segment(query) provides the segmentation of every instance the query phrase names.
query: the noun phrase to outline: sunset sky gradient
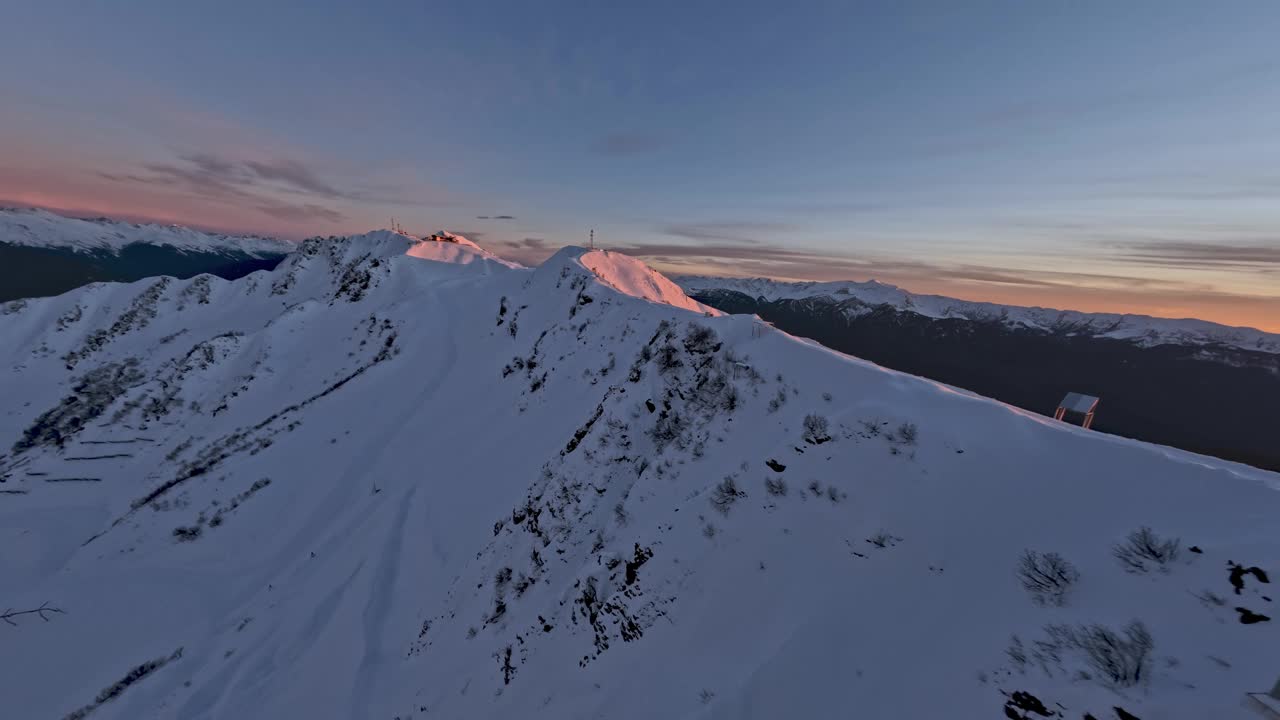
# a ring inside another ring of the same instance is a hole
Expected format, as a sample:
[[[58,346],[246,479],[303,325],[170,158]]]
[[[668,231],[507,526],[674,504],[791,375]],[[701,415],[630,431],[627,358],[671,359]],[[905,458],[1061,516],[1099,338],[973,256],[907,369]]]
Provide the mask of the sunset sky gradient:
[[[295,237],[386,227],[392,215],[413,232],[454,229],[513,259],[536,262],[562,244],[583,244],[591,226],[602,245],[643,256],[662,270],[820,280],[874,278],[916,291],[1011,303],[1204,319],[1280,332],[1280,4],[1273,2],[1197,2],[573,3],[24,1],[0,0],[0,203]]]

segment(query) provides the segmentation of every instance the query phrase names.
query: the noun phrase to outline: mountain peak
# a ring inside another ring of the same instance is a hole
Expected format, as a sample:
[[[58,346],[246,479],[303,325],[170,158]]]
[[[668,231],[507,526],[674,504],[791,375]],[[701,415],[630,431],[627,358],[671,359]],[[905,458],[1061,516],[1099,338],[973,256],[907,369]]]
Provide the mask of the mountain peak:
[[[564,246],[537,269],[537,274],[550,277],[557,277],[557,283],[567,275],[575,272],[592,276],[595,281],[619,293],[651,302],[664,304],[701,313],[720,313],[692,299],[674,282],[640,260],[625,254],[601,249],[591,249],[578,246]]]

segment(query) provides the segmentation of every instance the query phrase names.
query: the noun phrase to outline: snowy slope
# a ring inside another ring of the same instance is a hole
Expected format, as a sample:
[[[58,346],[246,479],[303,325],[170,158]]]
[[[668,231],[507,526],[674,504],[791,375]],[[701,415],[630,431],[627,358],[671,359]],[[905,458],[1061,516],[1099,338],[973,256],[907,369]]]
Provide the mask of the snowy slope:
[[[870,312],[877,306],[886,306],[932,318],[959,318],[981,321],[996,321],[1011,327],[1070,334],[1086,335],[1131,341],[1143,346],[1166,344],[1201,345],[1223,345],[1241,349],[1280,354],[1280,336],[1251,328],[1231,327],[1196,319],[1172,319],[1130,314],[1090,313],[1035,307],[1022,307],[961,300],[935,295],[919,295],[876,281],[786,282],[763,278],[739,278],[696,276],[682,276],[675,279],[687,292],[732,291],[767,300],[819,298],[846,304],[846,312],[853,315]]]
[[[346,239],[306,241],[275,270],[228,282],[206,276],[99,285],[1,310],[0,415],[0,608],[37,609],[45,602],[63,613],[18,615],[0,629],[0,697],[13,717],[176,718],[534,718],[1013,717],[1035,697],[1066,717],[1113,718],[1115,705],[1142,718],[1244,718],[1243,694],[1274,683],[1280,644],[1275,616],[1270,578],[1280,571],[1280,476],[1183,452],[1091,433],[829,351],[775,331],[757,337],[749,317],[719,315],[676,293],[666,279],[626,256],[568,248],[533,270],[510,266],[470,243],[422,240],[383,231]],[[1092,623],[1119,630],[1138,619],[1155,640],[1134,685],[1115,686],[1071,643]],[[1034,603],[1013,572],[1024,549],[1061,553],[1080,573],[1063,605]],[[1141,525],[1182,543],[1176,561],[1127,573],[1112,549]]]
[[[175,225],[138,224],[104,218],[90,219],[73,218],[40,209],[0,208],[0,243],[31,247],[67,248],[80,252],[104,251],[115,253],[132,244],[168,246],[187,252],[221,252],[236,251],[256,256],[291,252],[293,244],[282,240],[252,236],[233,236],[203,232]]]

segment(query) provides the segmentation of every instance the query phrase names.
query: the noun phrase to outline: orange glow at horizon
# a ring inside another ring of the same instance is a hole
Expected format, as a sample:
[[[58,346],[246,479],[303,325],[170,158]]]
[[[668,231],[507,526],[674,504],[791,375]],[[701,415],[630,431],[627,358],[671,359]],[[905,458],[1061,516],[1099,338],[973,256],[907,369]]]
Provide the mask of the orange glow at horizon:
[[[934,278],[925,275],[899,276],[886,272],[872,277],[847,277],[840,280],[862,281],[873,280],[894,285],[917,295],[938,295],[969,301],[1092,313],[1144,315],[1170,319],[1198,319],[1233,327],[1251,328],[1271,333],[1280,333],[1280,295],[1272,297],[1223,293],[1192,297],[1173,290],[1159,290],[1099,288],[1082,285],[1025,285],[967,282]],[[720,264],[685,263],[675,264],[649,261],[656,269],[673,274],[695,274],[739,276]],[[777,278],[784,281],[805,281],[805,278]]]
[[[1238,291],[1181,291],[1171,283],[1158,287],[1099,287],[1065,282],[1009,284],[935,277],[924,271],[906,274],[874,269],[867,274],[851,272],[841,280],[879,280],[918,294],[934,294],[972,301],[1098,313],[1137,314],[1171,319],[1194,318],[1236,327],[1248,327],[1280,334],[1280,294],[1272,296]],[[18,173],[0,173],[0,206],[6,202],[45,208],[70,214],[101,215],[138,222],[184,225],[230,233],[267,234],[296,239],[316,234],[360,232],[378,227],[377,222],[354,215],[331,227],[272,218],[253,210],[193,195],[173,193],[162,187],[123,186],[86,177],[67,177],[59,173],[27,168]],[[640,254],[642,258],[661,271],[671,274],[742,275],[732,262],[710,258],[691,258],[670,262]],[[772,275],[782,280],[833,280],[830,267],[824,273],[820,258],[815,258],[811,278],[788,277],[785,271]],[[1019,268],[1008,268],[1007,275],[1018,276]],[[792,275],[809,269],[788,268]],[[500,242],[491,249],[503,254]]]

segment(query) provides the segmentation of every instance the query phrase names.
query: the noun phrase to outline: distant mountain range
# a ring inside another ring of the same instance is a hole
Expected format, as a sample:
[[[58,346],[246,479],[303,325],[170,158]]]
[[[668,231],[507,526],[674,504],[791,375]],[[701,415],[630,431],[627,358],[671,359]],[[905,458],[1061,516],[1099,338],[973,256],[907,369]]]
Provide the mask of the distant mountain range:
[[[63,216],[45,210],[0,208],[0,302],[22,298],[53,296],[92,282],[129,282],[151,276],[166,275],[186,279],[206,272],[229,280],[241,277],[256,270],[274,268],[293,247],[292,243],[270,238],[213,234],[175,225],[137,224],[104,218],[84,219]]]
[[[1280,442],[1276,441],[1274,409],[1280,406],[1280,336],[1253,329],[1229,327],[1195,319],[1175,320],[1136,315],[1098,314],[998,305],[916,294],[877,282],[788,283],[771,280],[688,276],[676,279],[692,298],[729,313],[755,313],[783,330],[889,367],[967,389],[1042,414],[1051,415],[1066,391],[1081,392],[1101,397],[1094,429],[1178,447],[1272,469],[1280,469]]]

